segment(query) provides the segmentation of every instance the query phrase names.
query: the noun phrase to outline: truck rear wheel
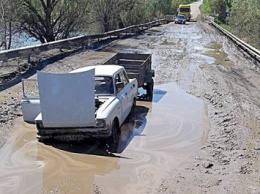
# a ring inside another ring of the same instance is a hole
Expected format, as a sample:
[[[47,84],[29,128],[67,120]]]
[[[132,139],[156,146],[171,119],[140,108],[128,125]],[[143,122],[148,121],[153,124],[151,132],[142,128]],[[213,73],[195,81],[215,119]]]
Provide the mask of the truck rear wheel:
[[[118,125],[116,122],[117,121],[113,121],[111,131],[112,129],[112,133],[107,142],[107,143],[109,147],[109,151],[112,152],[117,152],[119,144],[120,136],[121,135],[119,126]]]
[[[147,99],[148,101],[152,101],[153,95],[154,81],[152,78],[150,84],[149,82],[146,89],[147,95]]]

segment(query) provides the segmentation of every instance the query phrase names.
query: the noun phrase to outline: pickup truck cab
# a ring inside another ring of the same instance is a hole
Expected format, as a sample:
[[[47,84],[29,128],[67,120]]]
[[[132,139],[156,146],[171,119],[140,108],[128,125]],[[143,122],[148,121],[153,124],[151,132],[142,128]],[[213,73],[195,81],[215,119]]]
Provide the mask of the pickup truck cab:
[[[39,98],[26,96],[23,88],[22,111],[25,122],[35,122],[38,131],[39,139],[46,139],[61,138],[67,140],[96,138],[100,139],[104,139],[116,147],[119,141],[120,133],[120,127],[131,112],[135,106],[137,94],[138,84],[136,79],[129,79],[123,66],[117,65],[100,65],[84,67],[65,74],[57,74],[41,72],[37,72],[37,79],[39,91]]]

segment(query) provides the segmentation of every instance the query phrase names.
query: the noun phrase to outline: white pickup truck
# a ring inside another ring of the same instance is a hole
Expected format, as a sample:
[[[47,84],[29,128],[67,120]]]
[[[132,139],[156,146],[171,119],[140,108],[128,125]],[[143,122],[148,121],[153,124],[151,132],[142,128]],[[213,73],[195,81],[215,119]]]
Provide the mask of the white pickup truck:
[[[33,81],[29,79],[23,80],[23,88],[22,109],[24,121],[37,124],[36,125],[40,139],[61,137],[71,139],[83,139],[96,138],[103,139],[117,146],[120,135],[120,127],[131,112],[135,106],[136,102],[138,85],[137,78],[129,79],[124,67],[117,65],[100,65],[96,66],[90,66],[78,69],[69,73],[63,74],[56,74],[37,71],[37,81],[39,92],[39,96],[29,96],[25,94],[25,81]]]

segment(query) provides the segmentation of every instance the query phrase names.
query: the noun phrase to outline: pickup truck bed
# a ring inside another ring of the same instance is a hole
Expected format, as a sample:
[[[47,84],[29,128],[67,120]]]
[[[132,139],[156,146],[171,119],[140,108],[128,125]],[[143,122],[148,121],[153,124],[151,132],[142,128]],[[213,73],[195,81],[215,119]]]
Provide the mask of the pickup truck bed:
[[[130,78],[131,79],[136,78],[138,82],[138,87],[140,88],[141,87],[146,90],[146,94],[143,98],[147,100],[152,100],[153,94],[154,81],[153,78],[155,73],[154,72],[151,67],[151,54],[146,54],[126,53],[116,53],[114,56],[104,63],[104,65],[114,64],[119,65],[124,67],[127,73],[129,79]]]

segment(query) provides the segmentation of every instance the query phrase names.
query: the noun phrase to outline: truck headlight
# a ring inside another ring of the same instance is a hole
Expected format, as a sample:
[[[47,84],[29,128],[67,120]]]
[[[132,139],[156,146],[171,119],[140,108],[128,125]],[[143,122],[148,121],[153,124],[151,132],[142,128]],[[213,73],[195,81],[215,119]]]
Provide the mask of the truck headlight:
[[[96,122],[96,126],[99,127],[105,127],[106,123],[104,119],[97,119]]]

